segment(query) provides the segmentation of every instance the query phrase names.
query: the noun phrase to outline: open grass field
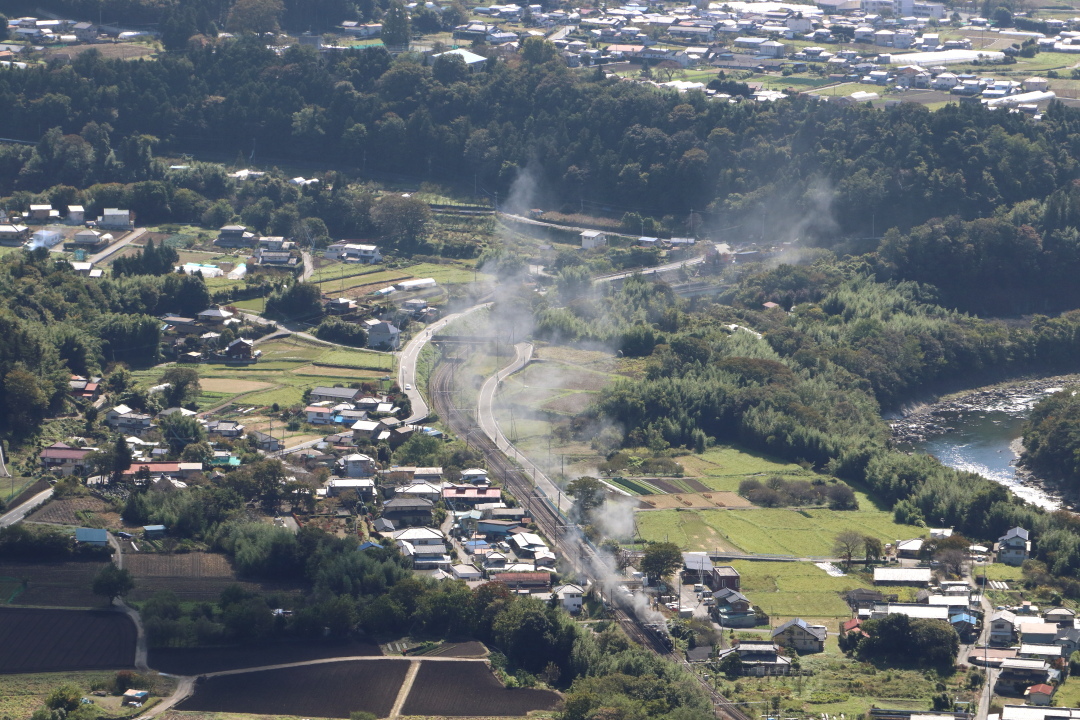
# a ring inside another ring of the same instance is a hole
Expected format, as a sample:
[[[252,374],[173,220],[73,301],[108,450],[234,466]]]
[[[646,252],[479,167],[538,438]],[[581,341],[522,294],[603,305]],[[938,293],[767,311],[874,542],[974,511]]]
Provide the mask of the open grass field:
[[[770,615],[773,626],[794,617],[833,618],[848,619],[851,615],[851,609],[839,593],[862,587],[870,587],[871,583],[858,573],[851,573],[843,577],[833,577],[811,563],[790,562],[735,561],[730,564],[741,574],[741,591]],[[837,630],[836,624],[832,623],[828,625],[831,633]]]
[[[316,362],[322,365],[335,366],[343,366],[349,368],[372,369],[390,371],[394,370],[395,360],[394,356],[388,353],[381,353],[368,350],[335,348],[326,351],[317,357]]]
[[[486,716],[524,716],[534,710],[554,710],[560,699],[558,694],[547,690],[504,688],[484,662],[428,662],[422,664],[402,710],[402,715],[467,717]]]
[[[15,605],[80,608],[101,607],[102,598],[93,594],[90,589],[93,578],[105,563],[96,561],[37,563],[29,563],[9,561],[0,561],[0,578],[17,581],[23,588],[11,602]]]
[[[1059,686],[1052,703],[1056,707],[1069,707],[1071,708],[1080,707],[1080,677],[1074,676],[1070,676],[1066,681]]]
[[[1019,581],[1023,579],[1022,567],[1011,566],[1000,563],[994,563],[987,565],[981,566],[975,574],[981,576],[985,571],[985,575],[988,580],[1007,581]]]
[[[238,674],[212,678],[198,683],[194,695],[180,703],[176,709],[187,711],[234,712],[271,715],[296,715],[325,718],[348,718],[353,711],[368,711],[381,718],[388,717],[409,666],[408,660],[360,660]]]
[[[236,647],[168,648],[153,648],[149,650],[148,664],[160,672],[183,675],[193,675],[268,665],[294,663],[334,657],[375,657],[383,655],[378,645],[348,642],[344,643],[283,643]]]
[[[5,608],[0,610],[0,654],[0,673],[52,672],[72,670],[85,670],[133,667],[135,659],[136,627],[126,615],[113,611],[88,611]]]
[[[200,379],[200,386],[202,390],[215,393],[230,394],[238,394],[256,391],[273,387],[272,383],[262,381],[244,380],[233,378],[208,377]]]
[[[37,480],[31,477],[14,477],[0,478],[0,501],[6,504],[11,500],[18,497],[22,492],[33,485]]]
[[[921,534],[918,528],[896,524],[889,513],[877,510],[834,511],[824,509],[804,510],[755,508],[743,510],[663,510],[640,512],[636,516],[640,536],[646,540],[674,542],[685,550],[708,550],[723,546],[736,547],[748,553],[788,555],[799,557],[830,557],[836,534],[844,530],[855,530],[865,535],[872,535],[887,543]]]

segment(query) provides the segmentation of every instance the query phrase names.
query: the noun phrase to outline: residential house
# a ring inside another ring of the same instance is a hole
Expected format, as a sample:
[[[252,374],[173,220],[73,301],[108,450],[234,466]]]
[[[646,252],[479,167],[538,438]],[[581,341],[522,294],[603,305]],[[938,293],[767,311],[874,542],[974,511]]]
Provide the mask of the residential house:
[[[949,615],[949,622],[962,640],[969,641],[973,635],[977,625],[977,618],[971,614],[966,612],[961,612]]]
[[[1069,628],[1073,627],[1076,615],[1075,611],[1062,607],[1058,607],[1045,612],[1043,617],[1047,622],[1054,623],[1061,627]]]
[[[993,691],[998,694],[1005,695],[1020,695],[1033,684],[1046,683],[1049,677],[1049,666],[1045,661],[1036,659],[1006,658],[1001,662],[999,675]]]
[[[737,653],[742,667],[742,675],[757,677],[789,675],[791,670],[791,663],[790,659],[780,654],[778,645],[774,642],[764,641],[742,641],[727,649],[718,651],[716,659],[720,660],[732,653]]]
[[[715,620],[720,623],[722,627],[754,627],[757,623],[757,615],[749,599],[739,591],[728,588],[722,588],[712,593],[713,606],[711,612]]]
[[[223,353],[226,359],[232,361],[247,361],[256,360],[261,355],[261,351],[255,350],[253,341],[245,338],[237,338],[228,344]]]
[[[593,230],[587,230],[581,232],[580,236],[582,249],[590,249],[607,246],[607,237],[604,232]]]
[[[29,222],[44,223],[49,221],[52,210],[52,206],[48,204],[31,204],[29,208],[28,217]]]
[[[253,233],[248,231],[245,226],[235,225],[228,225],[220,228],[218,238],[215,240],[215,244],[221,247],[238,248],[244,248],[253,247],[257,241],[257,236]]]
[[[877,603],[886,602],[886,597],[880,591],[863,588],[857,588],[848,592],[845,597],[849,605],[853,610],[868,609]]]
[[[365,320],[365,328],[368,334],[368,346],[375,349],[382,349],[395,350],[399,347],[401,330],[389,322],[372,319]]]
[[[564,584],[553,589],[551,595],[552,599],[557,600],[566,611],[573,615],[579,614],[582,608],[584,591],[582,587],[572,584]]]
[[[481,487],[466,485],[456,486],[452,485],[443,489],[442,498],[448,507],[454,508],[464,506],[474,506],[481,503],[501,501],[501,488]]]
[[[112,235],[107,234],[103,235],[98,231],[89,229],[85,229],[76,233],[68,245],[72,249],[80,249],[89,252],[94,252],[104,247],[109,242],[104,238],[112,239]]]
[[[1011,645],[1015,640],[1018,628],[1017,619],[1016,615],[1012,612],[1007,610],[1002,610],[994,613],[990,618],[989,639],[990,644],[995,645]]]
[[[198,313],[197,318],[199,322],[209,325],[221,325],[235,316],[231,311],[226,310],[217,306],[214,306]]]
[[[432,520],[433,503],[429,500],[423,498],[407,497],[395,497],[385,502],[382,507],[381,517],[393,522],[396,527],[422,526],[430,524]]]
[[[479,519],[476,524],[476,531],[488,537],[498,537],[507,535],[515,528],[521,527],[521,523],[513,520],[509,520]]]
[[[352,402],[359,398],[362,391],[354,388],[336,387],[327,387],[319,386],[312,389],[309,395],[311,403],[326,402]]]
[[[407,495],[419,497],[424,497],[436,503],[442,497],[442,489],[441,484],[424,483],[411,483],[395,487],[394,492],[394,496],[403,495]]]
[[[44,472],[64,477],[77,476],[84,476],[86,472],[85,459],[93,450],[73,448],[61,442],[57,442],[42,450],[39,457]]]
[[[118,405],[106,412],[105,424],[117,430],[137,434],[147,431],[151,428],[151,416],[147,414],[137,413],[125,405]]]
[[[316,425],[335,424],[334,412],[331,407],[319,405],[310,405],[305,408],[306,420],[307,423]]]
[[[26,243],[30,238],[30,232],[29,227],[25,225],[5,224],[0,224],[0,245],[7,246],[20,246]]]
[[[342,242],[330,245],[324,252],[323,257],[327,259],[366,264],[376,264],[382,261],[381,252],[377,246],[373,245]]]
[[[76,543],[97,547],[108,547],[108,533],[106,529],[86,528],[77,528],[75,534],[75,539]]]
[[[465,565],[459,564],[451,566],[451,572],[455,579],[459,579],[467,581],[477,581],[482,579],[482,572],[473,565]]]
[[[373,480],[365,478],[346,478],[332,477],[326,482],[327,495],[330,497],[338,497],[342,493],[348,491],[356,492],[358,496],[362,500],[369,501],[374,498],[375,490],[375,484]]]
[[[136,476],[141,472],[149,472],[152,478],[162,476],[169,476],[186,479],[203,472],[203,466],[202,462],[180,462],[152,461],[150,462],[135,462],[129,469],[122,472],[123,477],[130,479]]]
[[[470,484],[481,485],[488,483],[488,472],[486,469],[474,468],[469,468],[461,472],[461,480]]]
[[[233,438],[240,437],[244,431],[244,426],[234,421],[226,420],[214,420],[207,423],[206,428],[208,435],[229,438]]]
[[[800,618],[795,618],[784,623],[772,631],[771,636],[773,641],[780,645],[793,648],[802,653],[823,651],[827,634],[826,626],[816,625],[810,625]]]
[[[166,329],[182,335],[199,333],[202,329],[195,319],[167,314],[160,319],[167,325]]]
[[[1018,566],[1028,559],[1031,549],[1031,544],[1029,531],[1021,527],[1014,527],[999,539],[995,546],[998,561],[1011,566]]]
[[[268,434],[258,431],[249,431],[248,436],[254,439],[257,448],[265,452],[278,452],[284,449],[284,443],[280,440],[275,438]]]
[[[912,539],[902,540],[896,543],[896,555],[901,558],[916,559],[920,556],[924,543],[923,538],[916,538]]]
[[[326,301],[325,308],[328,313],[336,315],[345,315],[354,312],[358,307],[357,303],[351,298],[340,297]]]
[[[347,455],[341,462],[345,476],[352,478],[365,478],[373,476],[376,471],[375,461],[370,456],[358,453]]]
[[[878,620],[892,614],[901,614],[913,619],[932,619],[948,621],[950,615],[949,608],[944,606],[930,605],[918,603],[889,603],[876,604],[870,608],[870,619]]]
[[[87,378],[77,375],[72,375],[69,384],[69,393],[74,397],[90,400],[94,400],[98,397],[100,390],[100,377]]]
[[[1056,624],[1039,621],[1031,621],[1029,622],[1020,622],[1019,627],[1019,631],[1022,643],[1027,644],[1055,644],[1059,628]]]
[[[105,208],[98,222],[98,226],[107,229],[122,229],[127,230],[133,228],[133,217],[130,210],[113,208]]]

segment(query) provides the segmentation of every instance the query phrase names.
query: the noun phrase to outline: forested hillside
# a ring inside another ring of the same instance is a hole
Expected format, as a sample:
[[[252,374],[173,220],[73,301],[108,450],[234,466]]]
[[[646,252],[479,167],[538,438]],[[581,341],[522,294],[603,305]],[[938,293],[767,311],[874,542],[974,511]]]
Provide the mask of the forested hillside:
[[[91,50],[69,65],[0,71],[0,136],[42,140],[36,149],[6,146],[0,154],[0,194],[98,184],[104,199],[111,183],[130,183],[148,221],[195,220],[224,191],[216,181],[161,188],[152,163],[153,153],[186,152],[313,162],[349,172],[378,171],[498,190],[504,199],[522,174],[537,182],[539,199],[576,206],[582,198],[685,223],[691,210],[707,211],[693,222],[700,233],[724,227],[741,238],[792,239],[862,251],[875,250],[877,240],[857,240],[896,227],[882,242],[880,271],[887,276],[937,283],[948,303],[977,313],[1071,307],[1080,300],[1068,279],[1080,268],[1075,215],[1080,113],[1053,104],[1041,123],[972,105],[950,106],[934,112],[906,103],[880,112],[866,107],[843,107],[802,98],[776,103],[722,103],[566,69],[541,41],[531,41],[521,57],[490,62],[473,74],[455,59],[392,58],[381,50],[342,52],[321,57],[297,46],[278,56],[252,36],[147,61],[107,61]]]

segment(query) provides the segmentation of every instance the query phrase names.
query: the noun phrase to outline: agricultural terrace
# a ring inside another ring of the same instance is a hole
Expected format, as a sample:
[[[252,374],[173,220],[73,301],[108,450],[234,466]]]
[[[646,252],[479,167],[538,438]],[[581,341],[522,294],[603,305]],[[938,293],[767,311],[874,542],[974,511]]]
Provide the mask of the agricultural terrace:
[[[0,654],[0,673],[54,672],[71,670],[116,669],[133,667],[135,659],[136,626],[126,614],[109,611],[89,611],[0,608],[0,647],[6,651]]]
[[[7,605],[44,606],[74,608],[85,608],[100,607],[102,599],[91,592],[91,584],[94,577],[105,564],[97,561],[45,562],[37,563],[5,560],[0,562],[0,613],[4,612]]]
[[[800,557],[832,557],[835,538],[841,531],[854,530],[862,534],[877,537],[886,543],[923,534],[921,529],[896,523],[889,512],[873,509],[844,511],[823,509],[802,510],[753,508],[738,510],[654,510],[638,512],[636,518],[640,537],[648,541],[675,543],[685,550],[737,549],[747,553],[772,554]]]
[[[301,404],[304,391],[317,386],[351,385],[365,382],[388,388],[390,383],[382,379],[394,376],[394,355],[367,350],[330,346],[293,336],[260,344],[259,348],[263,353],[261,361],[255,365],[238,367],[221,364],[198,365],[201,391],[196,402],[201,413],[221,409],[216,417],[241,420],[247,429],[265,431],[271,426],[267,409],[275,404],[283,408]],[[305,429],[287,431],[279,421],[274,427],[275,438],[284,432],[287,447],[314,437]],[[162,367],[133,372],[139,387],[145,388],[157,383],[163,371]]]

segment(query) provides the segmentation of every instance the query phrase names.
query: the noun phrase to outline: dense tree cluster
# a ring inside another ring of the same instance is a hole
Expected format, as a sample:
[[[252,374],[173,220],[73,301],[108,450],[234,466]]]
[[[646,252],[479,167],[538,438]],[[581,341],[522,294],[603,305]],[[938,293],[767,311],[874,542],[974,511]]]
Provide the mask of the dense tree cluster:
[[[1023,464],[1043,477],[1061,482],[1071,491],[1075,490],[1080,479],[1080,401],[1073,387],[1053,394],[1040,400],[1032,409],[1023,433],[1024,452],[1021,459]]]
[[[745,223],[745,233],[834,241],[836,237],[867,236],[875,227],[909,229],[932,218],[955,215],[968,221],[990,216],[996,209],[1067,193],[1076,170],[1073,150],[1080,114],[1053,104],[1038,125],[1021,115],[991,112],[977,105],[949,106],[935,113],[908,102],[883,111],[796,99],[781,103],[715,103],[698,94],[660,93],[649,87],[573,74],[548,52],[525,53],[520,61],[489,63],[482,72],[458,74],[406,54],[394,60],[379,50],[335,53],[325,58],[298,46],[276,56],[260,39],[248,37],[165,56],[156,62],[112,62],[90,51],[67,66],[0,73],[0,96],[6,100],[0,135],[35,139],[43,128],[53,128],[38,148],[6,150],[2,162],[22,188],[43,189],[42,183],[127,182],[151,197],[144,212],[162,211],[176,199],[160,192],[160,171],[151,151],[261,152],[360,168],[459,181],[470,174],[487,189],[505,191],[524,173],[567,203],[588,198],[608,206],[661,216],[707,210],[705,229]],[[1023,252],[1025,237],[1001,240]],[[415,225],[387,232],[416,236]],[[192,191],[213,202],[215,194]]]
[[[890,662],[907,663],[916,666],[949,669],[954,665],[959,646],[959,636],[948,622],[942,620],[912,619],[905,615],[893,614],[878,620],[867,621],[861,626],[868,636],[860,640],[856,637],[842,637],[844,646],[857,654],[860,659],[867,661],[888,658]]]

